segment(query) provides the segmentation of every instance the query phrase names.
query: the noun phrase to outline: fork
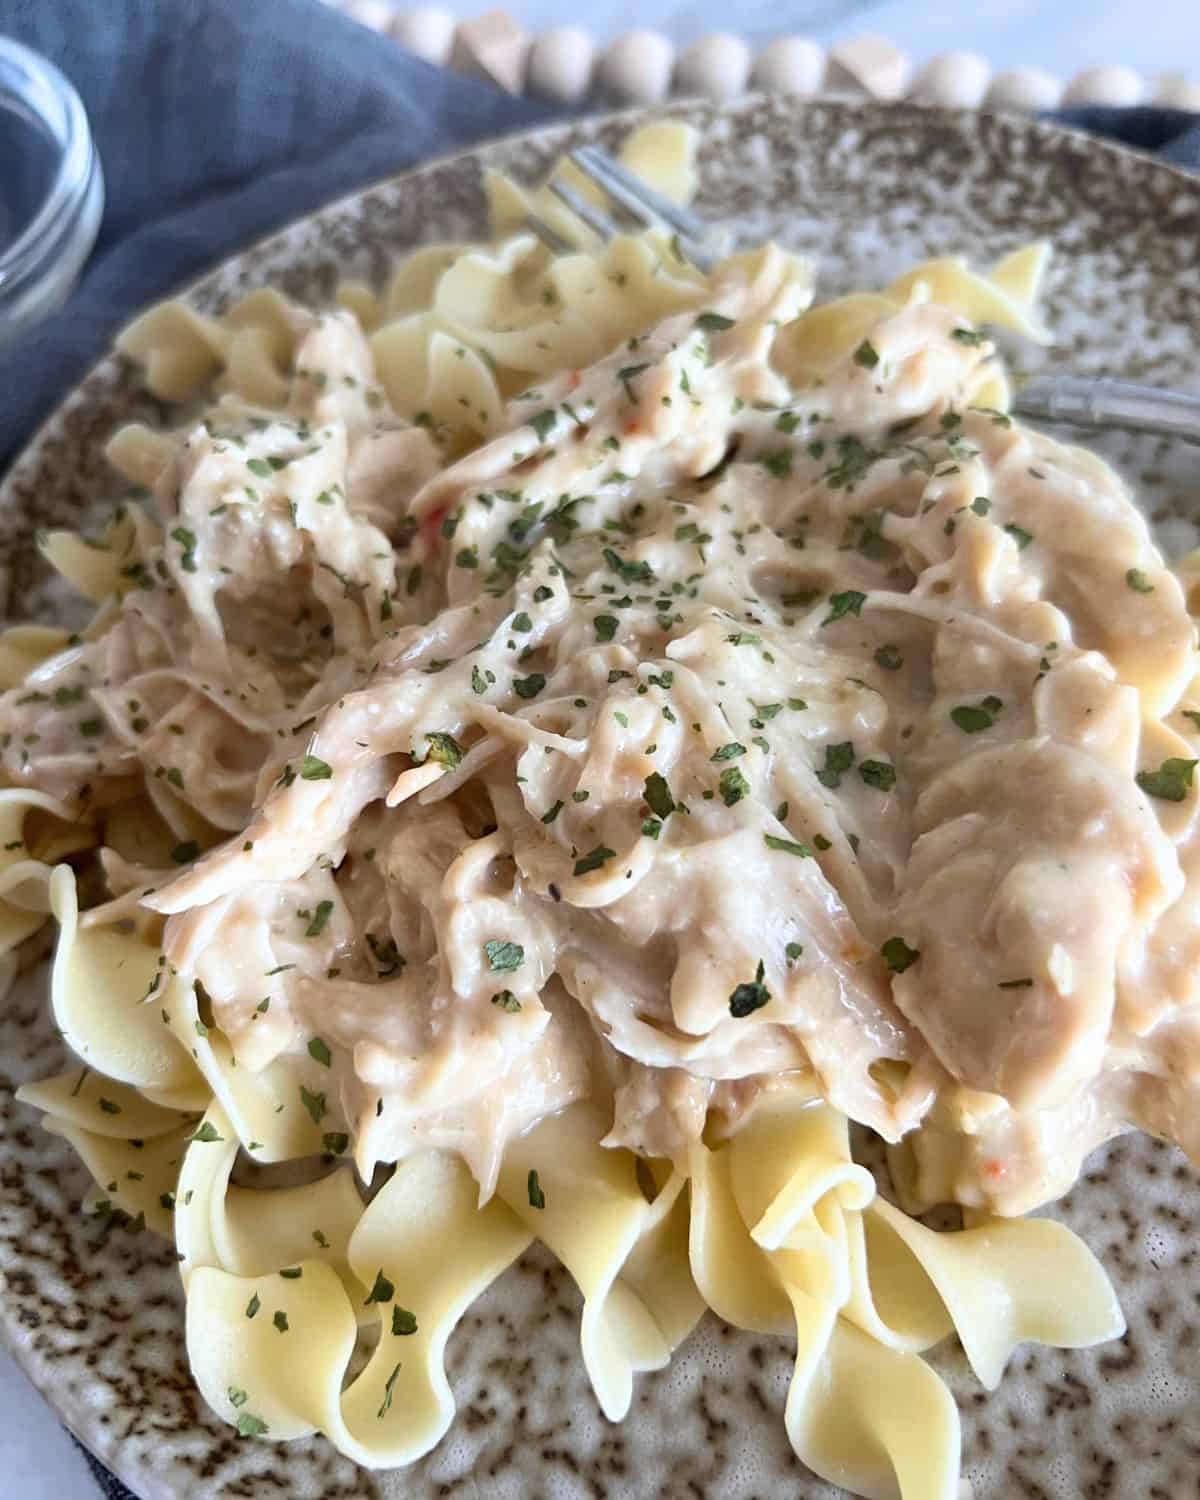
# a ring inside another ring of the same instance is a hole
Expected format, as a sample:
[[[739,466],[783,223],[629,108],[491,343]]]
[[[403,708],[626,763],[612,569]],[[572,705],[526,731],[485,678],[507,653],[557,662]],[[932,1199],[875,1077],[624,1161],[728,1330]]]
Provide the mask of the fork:
[[[1067,374],[1041,374],[1026,378],[1015,391],[1012,408],[1016,414],[1038,420],[1090,428],[1115,427],[1134,432],[1181,438],[1200,444],[1200,395],[1105,377],[1089,377]],[[706,275],[726,251],[729,236],[660,194],[599,148],[585,145],[570,151],[571,162],[638,226],[670,228],[676,250]],[[604,242],[623,232],[612,216],[584,198],[567,183],[553,177],[548,185],[551,192]],[[579,248],[537,214],[526,214],[526,226],[555,254],[568,254]]]

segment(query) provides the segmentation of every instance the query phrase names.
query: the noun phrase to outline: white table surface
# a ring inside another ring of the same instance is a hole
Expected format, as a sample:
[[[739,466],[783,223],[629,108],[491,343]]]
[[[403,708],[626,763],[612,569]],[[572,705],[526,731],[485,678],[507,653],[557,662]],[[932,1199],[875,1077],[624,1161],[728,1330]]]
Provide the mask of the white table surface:
[[[969,7],[960,0],[799,0],[784,9],[776,0],[740,0],[736,13],[737,29],[755,45],[783,32],[803,33],[827,43],[869,30],[886,35],[918,60],[951,47],[980,51],[996,68],[1035,64],[1066,78],[1087,65],[1121,61],[1150,75],[1176,69],[1200,77],[1200,11],[1197,0],[1156,0],[1151,24],[1145,24],[1127,0],[973,0]],[[29,1500],[95,1500],[97,1490],[81,1454],[5,1352],[0,1351],[0,1494]],[[728,0],[641,0],[636,24],[663,29],[680,45],[708,31],[730,27]],[[589,0],[570,17],[603,41],[629,27],[628,0]],[[531,32],[546,29],[563,22],[562,0],[509,0],[508,8]],[[482,1],[450,7],[465,17],[488,8]]]

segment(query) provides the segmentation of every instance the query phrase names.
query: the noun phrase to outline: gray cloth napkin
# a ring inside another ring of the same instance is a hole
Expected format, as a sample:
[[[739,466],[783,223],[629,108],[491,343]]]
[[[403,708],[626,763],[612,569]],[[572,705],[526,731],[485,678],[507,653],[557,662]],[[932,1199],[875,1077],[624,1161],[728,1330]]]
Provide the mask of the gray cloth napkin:
[[[0,474],[39,422],[109,345],[117,329],[139,310],[241,247],[346,192],[456,147],[554,119],[564,111],[528,100],[515,100],[454,74],[427,66],[314,0],[0,0],[0,35],[13,36],[55,61],[80,91],[96,136],[106,177],[107,204],[99,238],[85,274],[64,310],[39,327],[19,355],[0,362]],[[1200,127],[1195,116],[1160,110],[1075,110],[1056,118],[1200,169]],[[88,1455],[107,1500],[134,1500],[127,1489]]]

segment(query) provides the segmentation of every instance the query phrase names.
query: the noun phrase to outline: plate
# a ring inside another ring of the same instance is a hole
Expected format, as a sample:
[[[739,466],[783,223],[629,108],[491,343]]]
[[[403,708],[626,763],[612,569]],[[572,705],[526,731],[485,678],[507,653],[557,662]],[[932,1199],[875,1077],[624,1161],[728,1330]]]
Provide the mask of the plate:
[[[451,1341],[447,1362],[460,1410],[447,1438],[420,1464],[391,1476],[362,1473],[320,1438],[285,1446],[241,1440],[208,1412],[190,1380],[183,1349],[183,1304],[172,1250],[151,1235],[98,1227],[78,1214],[87,1178],[68,1146],[38,1129],[35,1112],[14,1103],[15,1087],[67,1065],[44,1004],[44,978],[32,971],[15,988],[0,1021],[0,1336],[75,1434],[145,1500],[275,1500],[579,1497],[689,1496],[721,1500],[767,1494],[833,1498],[792,1456],[781,1420],[791,1361],[786,1343],[743,1334],[707,1317],[664,1372],[640,1380],[629,1419],[614,1428],[599,1415],[578,1355],[578,1294],[548,1256],[530,1252],[472,1307]],[[702,131],[700,213],[734,221],[745,239],[773,237],[820,257],[824,293],[875,283],[929,255],[961,250],[983,263],[1037,236],[1056,242],[1045,312],[1060,341],[1048,360],[1066,367],[1200,389],[1194,342],[1200,323],[1200,183],[1129,153],[1019,118],[901,106],[749,98],[732,107],[693,103],[670,110]],[[964,1416],[964,1470],[977,1500],[1025,1496],[1174,1497],[1193,1490],[1200,1459],[1193,1417],[1200,1394],[1200,1267],[1195,1263],[1200,1179],[1170,1147],[1130,1135],[1092,1157],[1078,1186],[1054,1211],[1080,1232],[1111,1273],[1130,1325],[1124,1340],[1083,1353],[1022,1347],[996,1393],[981,1390],[952,1342],[933,1355]],[[186,294],[196,308],[210,312],[267,280],[300,300],[323,302],[346,274],[382,280],[393,255],[428,239],[466,238],[483,230],[482,168],[494,166],[532,180],[566,147],[589,139],[611,146],[644,117],[632,114],[538,132],[454,157],[343,200],[228,261]],[[59,604],[32,542],[36,527],[84,523],[115,496],[101,445],[119,422],[163,416],[124,362],[111,357],[96,368],[39,433],[0,490],[0,615],[45,617]],[[1195,450],[1109,434],[1096,444],[1138,486],[1167,552],[1197,544]]]

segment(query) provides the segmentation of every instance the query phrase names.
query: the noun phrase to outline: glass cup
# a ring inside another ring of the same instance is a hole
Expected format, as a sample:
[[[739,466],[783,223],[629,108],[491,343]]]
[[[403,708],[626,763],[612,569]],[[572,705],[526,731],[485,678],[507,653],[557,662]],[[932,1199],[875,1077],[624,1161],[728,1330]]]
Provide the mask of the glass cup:
[[[19,43],[0,37],[0,238],[0,355],[10,354],[32,327],[64,304],[96,240],[104,202],[103,174],[83,106],[74,88],[55,66]]]

